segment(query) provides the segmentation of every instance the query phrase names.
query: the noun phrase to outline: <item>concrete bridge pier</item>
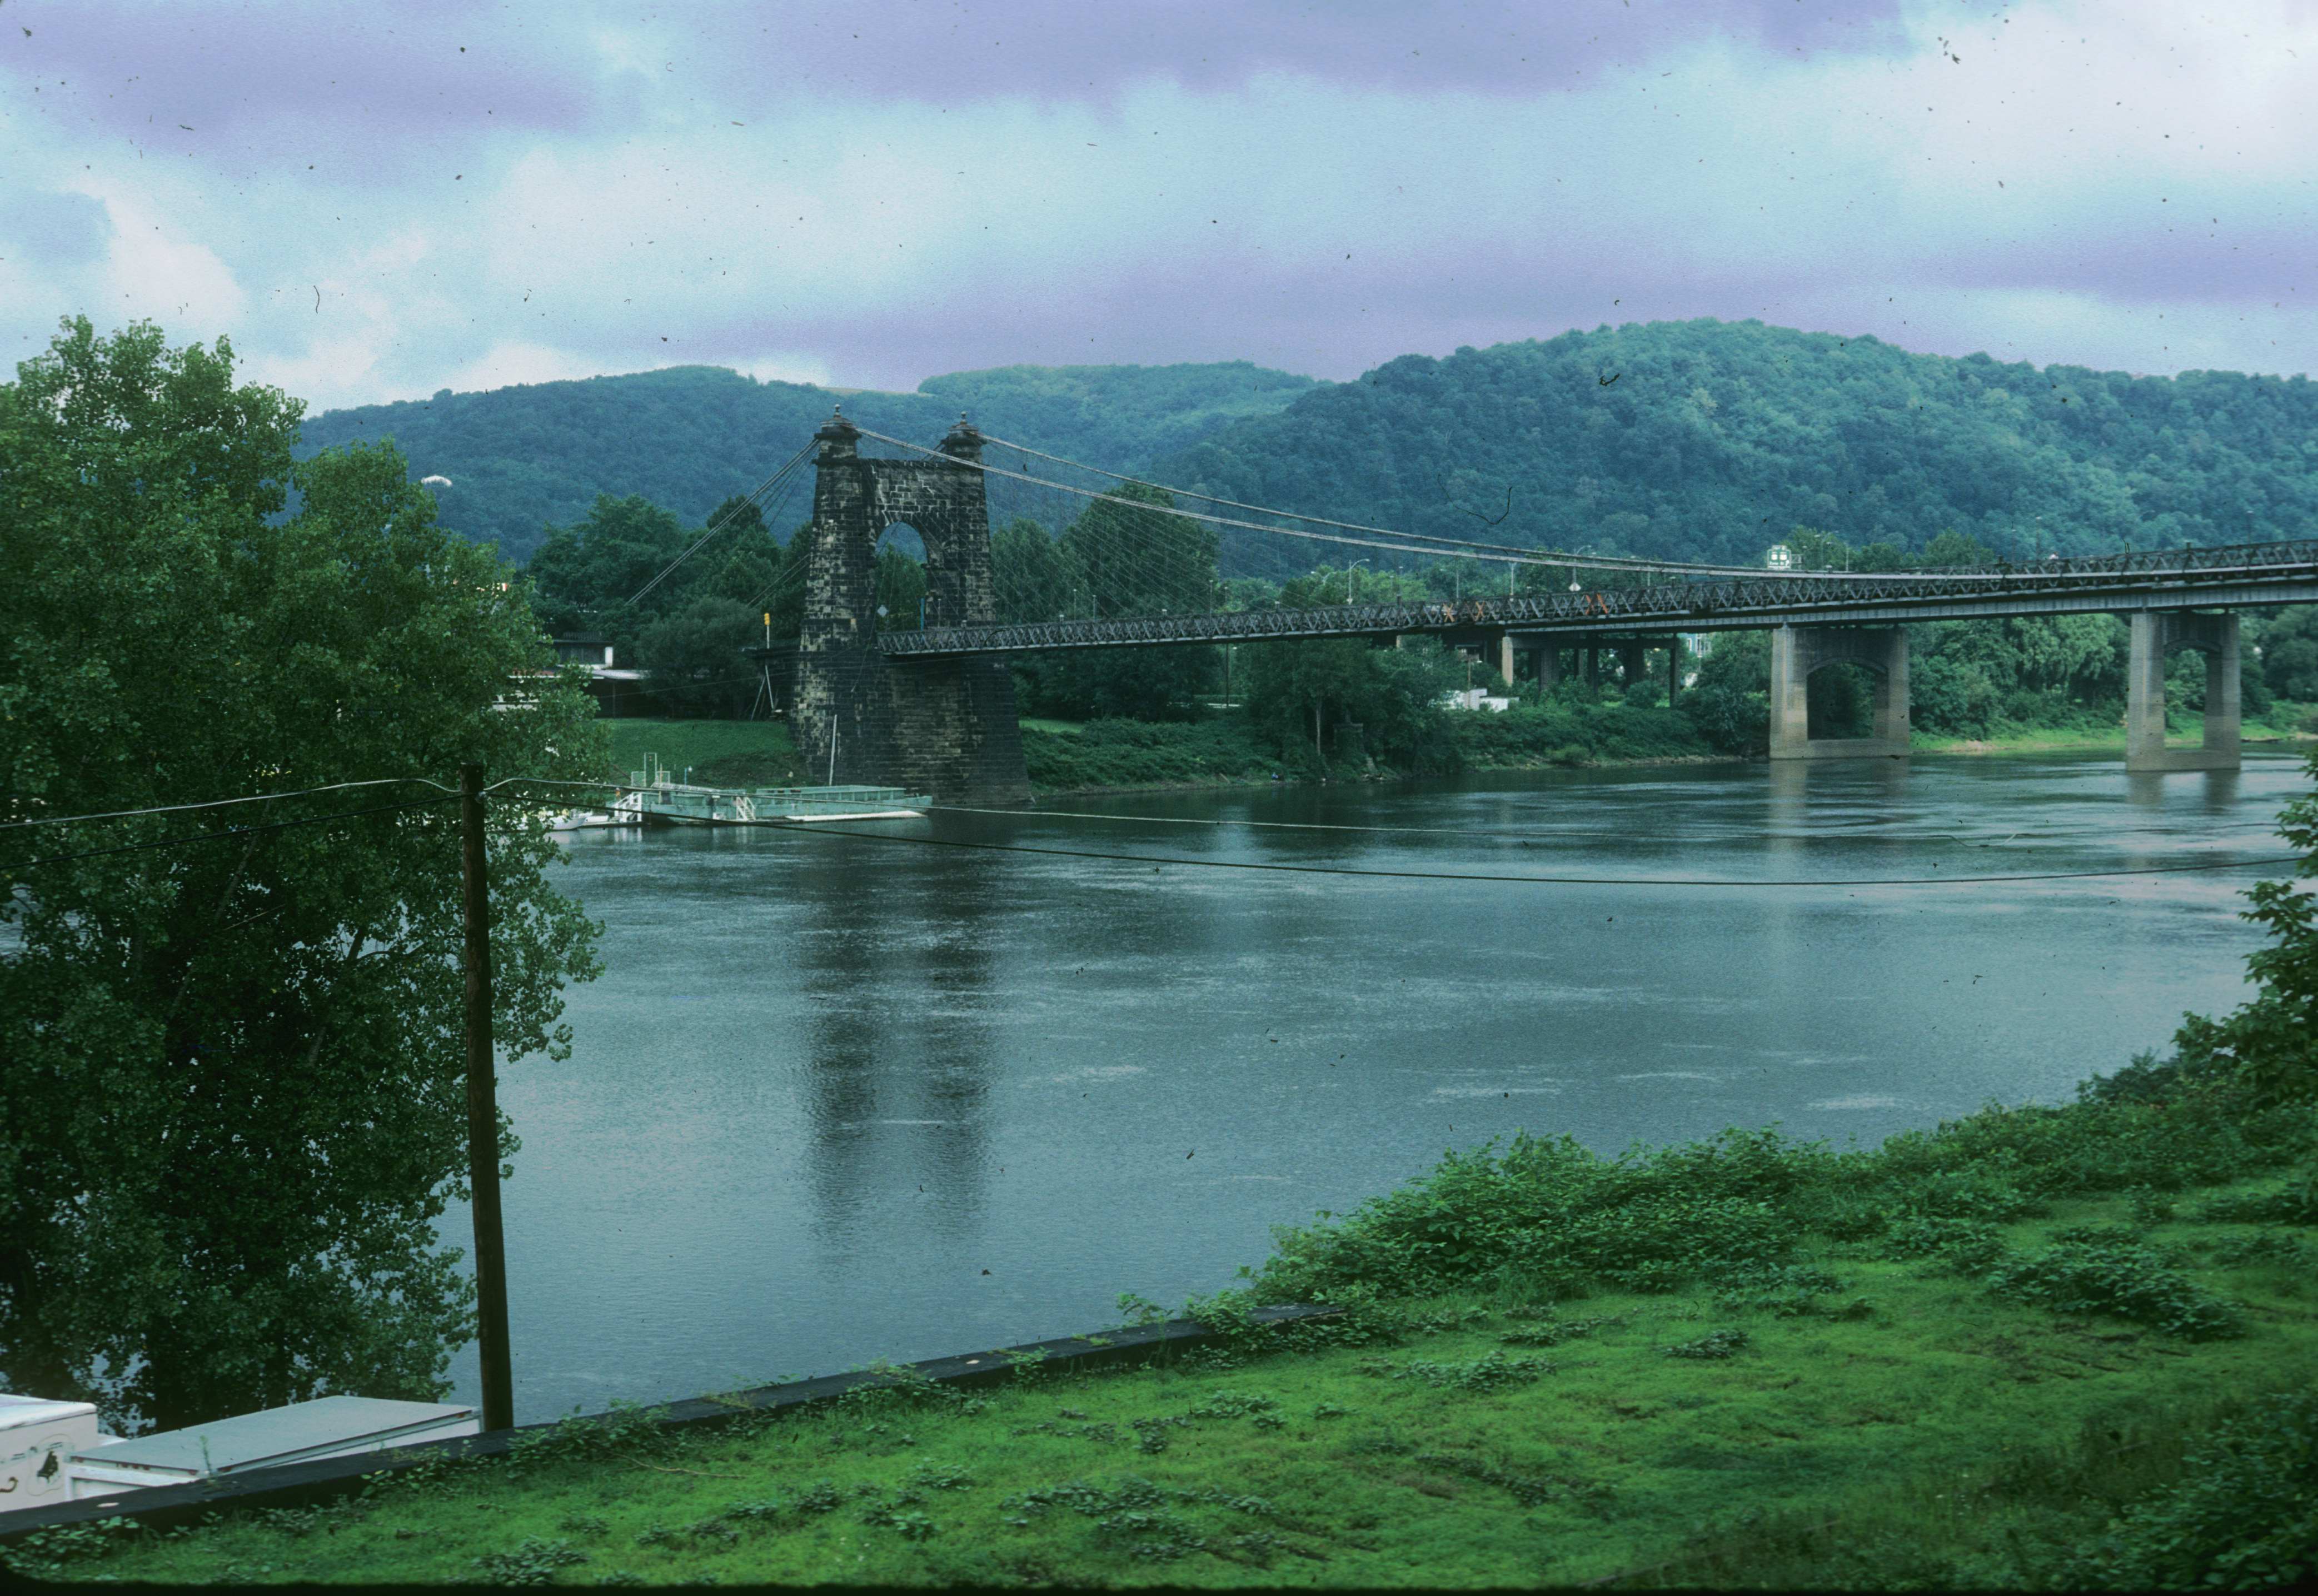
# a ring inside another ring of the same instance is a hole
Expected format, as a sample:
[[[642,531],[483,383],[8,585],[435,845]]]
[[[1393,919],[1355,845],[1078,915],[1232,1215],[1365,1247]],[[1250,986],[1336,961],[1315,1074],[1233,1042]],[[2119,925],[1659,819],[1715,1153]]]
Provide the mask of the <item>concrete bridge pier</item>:
[[[1909,656],[1905,628],[1849,628],[1783,625],[1772,632],[1769,757],[1774,760],[1906,756],[1909,748]],[[1860,738],[1813,739],[1809,734],[1808,678],[1816,671],[1838,663],[1861,666],[1876,673],[1873,735]]]
[[[1639,640],[1630,640],[1620,643],[1620,659],[1622,687],[1631,688],[1642,679],[1646,668],[1645,660],[1646,644]]]
[[[2239,617],[2234,614],[2208,614],[2187,611],[2142,612],[2130,615],[2126,769],[2134,772],[2236,769],[2242,766]],[[2191,649],[2206,655],[2206,684],[2202,740],[2197,748],[2166,747],[2166,661],[2172,653]]]

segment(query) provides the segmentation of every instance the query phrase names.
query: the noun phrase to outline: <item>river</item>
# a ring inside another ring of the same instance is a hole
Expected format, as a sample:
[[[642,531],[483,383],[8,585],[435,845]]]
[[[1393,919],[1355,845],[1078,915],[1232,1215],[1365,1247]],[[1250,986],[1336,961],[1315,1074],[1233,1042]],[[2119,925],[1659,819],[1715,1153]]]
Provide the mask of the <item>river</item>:
[[[1132,1290],[1172,1307],[1263,1259],[1272,1226],[1346,1208],[1493,1136],[1563,1132],[1604,1152],[1762,1125],[1862,1145],[1996,1101],[2066,1101],[2078,1080],[2165,1045],[2182,1011],[2233,1008],[2258,931],[2236,918],[2253,871],[1945,886],[1560,884],[1221,869],[759,831],[577,835],[559,881],[606,924],[603,978],[570,992],[573,1056],[503,1070],[500,1096],[524,1143],[505,1194],[517,1421],[1021,1341],[1116,1323],[1115,1296]],[[2107,870],[2283,853],[2270,823],[2305,784],[2296,758],[2250,752],[2243,772],[2129,777],[2114,753],[1522,773],[1460,781],[1051,801],[1026,816],[954,814],[875,828],[890,834],[1065,850],[1417,873],[1762,882]],[[478,1394],[472,1347],[453,1366],[461,1401]],[[1415,830],[1266,829],[1253,821]],[[466,1216],[454,1207],[444,1234],[463,1246]]]

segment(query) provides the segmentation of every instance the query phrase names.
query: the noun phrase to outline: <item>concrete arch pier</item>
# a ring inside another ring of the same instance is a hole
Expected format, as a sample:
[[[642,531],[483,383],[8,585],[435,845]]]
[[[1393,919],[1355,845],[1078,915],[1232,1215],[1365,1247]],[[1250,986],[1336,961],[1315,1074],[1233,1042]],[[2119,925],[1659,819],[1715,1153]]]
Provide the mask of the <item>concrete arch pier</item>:
[[[2206,614],[2186,611],[2140,611],[2131,614],[2128,672],[2126,769],[2132,772],[2238,769],[2242,765],[2239,617],[2234,614]],[[2196,748],[2170,748],[2166,744],[2166,663],[2171,654],[2187,650],[2205,654],[2206,674],[2202,742]]]
[[[1905,627],[1832,627],[1784,625],[1772,630],[1769,757],[1774,760],[1906,756],[1909,750],[1909,645]],[[1818,670],[1837,664],[1856,664],[1875,673],[1874,731],[1870,737],[1814,740],[1809,734],[1808,678]]]

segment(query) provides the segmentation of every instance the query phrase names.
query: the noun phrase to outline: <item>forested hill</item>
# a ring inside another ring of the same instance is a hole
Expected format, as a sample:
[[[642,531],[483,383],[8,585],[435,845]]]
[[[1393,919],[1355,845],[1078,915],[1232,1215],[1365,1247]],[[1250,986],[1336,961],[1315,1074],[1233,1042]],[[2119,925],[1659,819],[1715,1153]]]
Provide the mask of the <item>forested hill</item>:
[[[1855,546],[1883,540],[1914,551],[1947,528],[1972,534],[2006,555],[2070,552],[2318,535],[2318,386],[2306,380],[2200,372],[2166,378],[1911,354],[1879,341],[1712,320],[1641,324],[1389,363],[1352,382],[1316,388],[1277,414],[1240,422],[1154,466],[1156,479],[1250,502],[1446,536],[1668,557],[1751,561],[1796,523],[1820,527]],[[1226,542],[1226,567],[1264,575],[1274,563],[1240,540]],[[1309,545],[1284,554],[1289,568],[1310,563]]]
[[[728,495],[746,492],[804,444],[838,402],[863,426],[933,444],[964,409],[986,432],[1122,471],[1140,469],[1156,454],[1178,451],[1233,420],[1271,412],[1316,385],[1313,380],[1240,363],[1143,367],[1008,368],[935,377],[907,394],[757,381],[724,368],[696,367],[525,386],[321,413],[304,423],[301,454],[353,441],[393,438],[407,454],[414,476],[445,475],[454,485],[438,490],[445,524],[524,561],[544,539],[545,526],[581,521],[598,493],[640,495],[697,525]]]

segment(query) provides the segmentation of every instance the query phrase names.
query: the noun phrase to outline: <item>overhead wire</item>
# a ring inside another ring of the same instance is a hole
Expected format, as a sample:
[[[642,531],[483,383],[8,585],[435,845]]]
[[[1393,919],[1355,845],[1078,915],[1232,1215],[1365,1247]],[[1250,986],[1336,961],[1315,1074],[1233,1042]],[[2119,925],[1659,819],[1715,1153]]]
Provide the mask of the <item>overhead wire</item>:
[[[364,816],[436,807],[458,801],[459,794],[334,813],[230,828],[182,837],[39,857],[28,860],[0,863],[0,871],[17,873],[57,864],[188,846],[196,843],[230,838],[307,826],[338,823]]]
[[[967,814],[1028,820],[1063,819],[1128,823],[1386,835],[1422,835],[1483,840],[1511,839],[1536,844],[1581,837],[1632,840],[1631,831],[1576,831],[1561,829],[1543,832],[1492,829],[1363,825],[1308,821],[1264,820],[1257,819],[1163,816],[1035,809],[1022,810],[931,803],[925,812]],[[1956,833],[1923,833],[1897,835],[1855,830],[1810,832],[1806,839],[1857,842],[1923,840],[1935,838],[1965,841]],[[2033,841],[2057,841],[2085,835],[2115,836],[2113,829],[2088,826],[2073,831],[2016,832],[2002,841],[2026,835]],[[2270,828],[2257,824],[2252,829],[2266,833]],[[1985,841],[1971,846],[1992,846]]]
[[[1736,878],[1569,876],[1470,872],[1442,872],[1193,858],[1037,847],[858,830],[832,821],[800,821],[786,829],[814,834],[964,850],[1034,855],[1147,865],[1349,877],[1546,885],[1706,888],[1787,888],[1939,886],[2100,879],[2210,872],[2301,862],[2303,855],[2106,870],[1919,877],[1740,879]]]
[[[2223,861],[2199,860],[2179,865],[2079,871],[1993,874],[1952,876],[1768,879],[1582,875],[1424,871],[1196,858],[944,838],[885,831],[858,831],[833,820],[758,822],[755,829],[839,835],[948,848],[1079,858],[1137,864],[1366,877],[1538,884],[1697,887],[1864,887],[2003,883],[2200,873],[2299,863],[2304,856],[2290,855]],[[593,783],[514,777],[492,786],[526,785],[645,794],[652,789],[610,781]],[[964,812],[1011,814],[1030,819],[1065,812],[967,810]],[[936,811],[958,806],[932,806]]]
[[[5,830],[180,812],[268,802],[388,785],[420,784],[451,794],[455,790],[426,777],[398,776],[330,784],[304,789],[191,802],[74,815],[45,817],[0,823],[0,830]]]

